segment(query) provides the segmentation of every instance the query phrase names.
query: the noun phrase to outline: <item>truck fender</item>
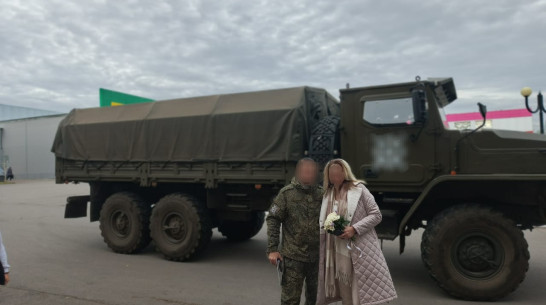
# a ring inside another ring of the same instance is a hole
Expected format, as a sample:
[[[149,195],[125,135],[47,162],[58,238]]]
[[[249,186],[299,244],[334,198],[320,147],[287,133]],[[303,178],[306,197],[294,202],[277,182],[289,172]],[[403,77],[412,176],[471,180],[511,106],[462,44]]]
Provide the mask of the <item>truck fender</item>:
[[[400,236],[404,236],[405,228],[411,218],[433,189],[443,183],[450,181],[466,181],[464,182],[473,181],[546,181],[546,175],[541,174],[529,175],[506,174],[492,175],[483,175],[479,174],[475,175],[469,175],[461,174],[459,175],[446,175],[440,176],[432,180],[424,189],[408,211],[404,216],[399,226],[399,232]]]

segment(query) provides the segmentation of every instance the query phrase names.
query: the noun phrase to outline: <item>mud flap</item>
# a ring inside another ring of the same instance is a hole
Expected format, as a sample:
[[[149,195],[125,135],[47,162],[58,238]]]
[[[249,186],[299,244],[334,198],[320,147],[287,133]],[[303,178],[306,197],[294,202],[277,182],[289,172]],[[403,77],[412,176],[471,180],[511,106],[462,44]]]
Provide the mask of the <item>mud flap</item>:
[[[90,196],[73,196],[67,198],[67,203],[65,209],[65,214],[64,218],[75,218],[86,217],[87,215],[87,204],[90,200]]]

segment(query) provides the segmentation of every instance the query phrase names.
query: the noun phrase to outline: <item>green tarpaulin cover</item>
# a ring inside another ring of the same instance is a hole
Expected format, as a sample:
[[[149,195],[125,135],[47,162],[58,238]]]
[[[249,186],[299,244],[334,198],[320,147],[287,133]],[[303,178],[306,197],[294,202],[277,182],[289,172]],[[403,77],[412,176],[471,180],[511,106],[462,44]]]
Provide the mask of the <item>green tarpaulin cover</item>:
[[[299,159],[307,148],[310,128],[321,118],[327,115],[339,115],[339,102],[323,89],[304,87],[178,99],[149,103],[103,108],[73,109],[60,124],[54,141],[52,150],[57,157],[74,160],[109,161],[200,161],[204,160],[223,161],[291,161]]]

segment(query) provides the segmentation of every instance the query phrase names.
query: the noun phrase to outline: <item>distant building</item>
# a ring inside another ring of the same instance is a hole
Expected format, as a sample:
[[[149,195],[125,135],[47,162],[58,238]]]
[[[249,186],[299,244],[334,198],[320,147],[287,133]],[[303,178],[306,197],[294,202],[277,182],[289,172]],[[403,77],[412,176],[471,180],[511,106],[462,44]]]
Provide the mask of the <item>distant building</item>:
[[[33,179],[54,178],[55,169],[54,156],[50,151],[54,136],[58,125],[65,115],[57,112],[38,109],[0,104],[0,167],[6,167],[11,166],[16,179]]]
[[[0,121],[4,121],[11,120],[26,118],[47,116],[52,115],[57,115],[61,113],[53,111],[24,107],[16,106],[12,105],[0,104]]]
[[[17,106],[0,104],[0,168],[12,167],[16,179],[42,179],[55,177],[55,160],[51,148],[59,124],[66,114],[53,111]],[[150,102],[154,100],[124,93],[100,88],[100,107],[106,107],[137,103]]]
[[[520,131],[532,133],[533,131],[533,118],[531,113],[530,113],[525,109],[497,110],[499,111],[488,111],[486,117],[486,123],[484,128],[508,130]],[[470,113],[448,114],[446,118],[450,129],[457,129],[461,130],[470,129],[474,129],[482,124],[483,120],[479,112],[472,112]]]

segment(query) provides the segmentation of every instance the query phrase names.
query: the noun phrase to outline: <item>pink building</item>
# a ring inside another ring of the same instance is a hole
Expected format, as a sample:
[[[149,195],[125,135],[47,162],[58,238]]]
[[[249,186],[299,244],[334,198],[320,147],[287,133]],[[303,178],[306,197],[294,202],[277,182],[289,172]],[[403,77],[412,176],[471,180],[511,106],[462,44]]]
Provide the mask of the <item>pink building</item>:
[[[486,124],[484,128],[520,131],[532,133],[533,131],[533,123],[532,114],[528,112],[525,108],[521,109],[502,110],[494,111],[487,111]],[[483,120],[479,112],[474,112],[470,113],[449,114],[445,116],[450,129],[457,129],[461,130],[468,129],[473,129],[481,125]]]

